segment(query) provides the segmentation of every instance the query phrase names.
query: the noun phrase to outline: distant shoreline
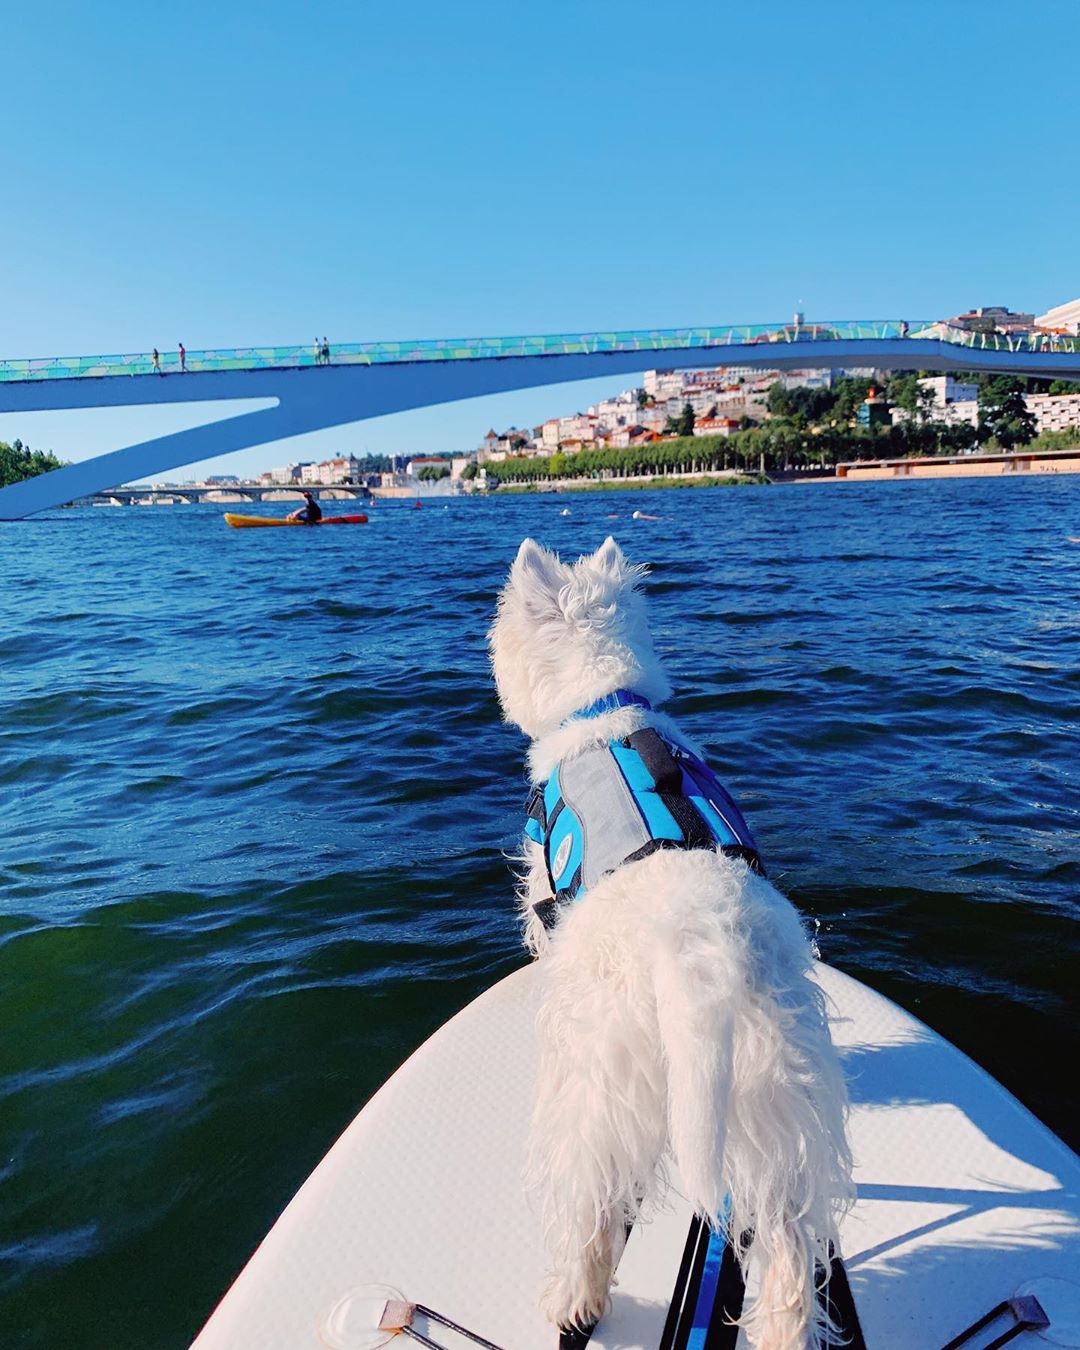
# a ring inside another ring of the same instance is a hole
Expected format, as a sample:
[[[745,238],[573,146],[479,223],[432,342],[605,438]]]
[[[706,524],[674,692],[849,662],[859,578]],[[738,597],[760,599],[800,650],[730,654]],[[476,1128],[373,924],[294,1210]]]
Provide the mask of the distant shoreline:
[[[450,500],[465,496],[489,497],[611,491],[637,491],[819,483],[872,482],[920,479],[955,478],[1021,477],[1080,474],[1080,446],[1067,450],[1015,452],[997,454],[862,461],[838,464],[831,472],[815,469],[776,471],[767,474],[726,471],[602,479],[584,478],[505,483],[493,489],[468,492],[428,491],[428,483],[367,490],[375,500],[407,499]],[[69,505],[120,506],[129,504],[120,499],[133,492],[138,494],[138,505],[186,505],[185,492],[191,495],[192,488],[123,488]],[[256,485],[230,484],[201,490],[203,502],[224,506],[246,503],[282,504],[301,500],[300,491],[281,488],[264,498],[253,498],[244,492]],[[354,486],[312,484],[311,489],[323,502],[353,501],[362,490]]]
[[[542,483],[502,485],[488,495],[516,495],[608,490],[632,490],[786,484],[864,482],[955,477],[968,478],[1044,476],[1050,474],[1080,474],[1080,447],[1066,451],[1018,452],[1002,454],[868,461],[836,465],[834,472],[794,470],[752,475],[738,473],[665,476],[602,480],[565,479]]]
[[[577,479],[560,481],[542,485],[535,483],[501,485],[493,491],[477,494],[488,496],[521,495],[550,495],[568,492],[611,491],[639,491],[657,489],[709,488],[766,485],[771,481],[767,475],[732,474],[691,475],[593,481]]]

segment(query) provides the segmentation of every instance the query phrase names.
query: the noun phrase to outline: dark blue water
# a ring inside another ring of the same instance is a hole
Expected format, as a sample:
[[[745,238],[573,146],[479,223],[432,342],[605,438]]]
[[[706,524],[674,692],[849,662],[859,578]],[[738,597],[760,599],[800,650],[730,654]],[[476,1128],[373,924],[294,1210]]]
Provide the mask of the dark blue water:
[[[483,639],[501,577],[526,532],[572,555],[614,532],[633,557],[650,563],[654,623],[678,693],[672,710],[703,743],[743,806],[773,875],[818,924],[824,957],[895,998],[966,1049],[1074,1145],[1080,1136],[1074,1090],[1080,848],[1080,545],[1080,479],[824,485],[462,501],[418,511],[382,502],[367,528],[230,532],[215,507],[72,511],[0,529],[0,1343],[6,1347],[183,1348],[287,1200],[370,1093],[424,1036],[520,960],[505,853],[516,841],[523,797],[522,744],[499,720]],[[631,521],[634,508],[661,514],[660,522]]]

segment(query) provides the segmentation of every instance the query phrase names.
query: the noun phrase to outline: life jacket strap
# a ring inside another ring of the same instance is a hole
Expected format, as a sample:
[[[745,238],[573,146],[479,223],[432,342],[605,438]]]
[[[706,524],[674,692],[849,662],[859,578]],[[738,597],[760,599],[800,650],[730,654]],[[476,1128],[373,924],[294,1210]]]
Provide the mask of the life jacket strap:
[[[639,706],[651,711],[651,704],[645,697],[625,689],[618,689],[602,697],[586,707],[575,712],[566,719],[562,725],[572,721],[593,718],[626,706]]]

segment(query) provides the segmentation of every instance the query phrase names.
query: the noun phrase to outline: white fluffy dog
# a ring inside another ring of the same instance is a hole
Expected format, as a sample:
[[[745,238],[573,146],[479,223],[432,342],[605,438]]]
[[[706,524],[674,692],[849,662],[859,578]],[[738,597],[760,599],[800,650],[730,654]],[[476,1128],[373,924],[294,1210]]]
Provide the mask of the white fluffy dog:
[[[851,1160],[845,1136],[846,1097],[820,991],[810,978],[813,950],[794,907],[746,862],[750,850],[707,845],[653,846],[601,873],[579,898],[553,897],[563,857],[552,859],[552,842],[535,826],[525,845],[520,901],[527,946],[544,961],[545,985],[538,1025],[541,1063],[530,1145],[530,1182],[538,1197],[552,1268],[544,1300],[545,1313],[561,1328],[588,1328],[601,1316],[629,1222],[662,1190],[662,1156],[671,1149],[687,1199],[717,1227],[722,1223],[741,1263],[756,1271],[758,1293],[742,1322],[758,1350],[802,1350],[820,1345],[825,1323],[816,1298],[815,1269],[826,1265],[839,1211],[849,1198]],[[652,647],[639,582],[645,570],[629,564],[610,537],[595,553],[569,565],[527,538],[514,561],[489,638],[492,662],[503,713],[533,740],[527,759],[533,784],[545,784],[601,747],[627,747],[635,734],[651,729],[682,762],[700,765],[698,750],[653,708],[672,692]],[[584,821],[585,847],[604,860],[597,829],[605,808],[591,804]]]

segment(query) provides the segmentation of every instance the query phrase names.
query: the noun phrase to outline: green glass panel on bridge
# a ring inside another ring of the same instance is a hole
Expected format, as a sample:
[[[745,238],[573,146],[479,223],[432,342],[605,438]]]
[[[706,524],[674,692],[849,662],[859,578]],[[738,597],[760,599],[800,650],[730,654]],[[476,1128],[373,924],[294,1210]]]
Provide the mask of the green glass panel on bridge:
[[[329,344],[329,364],[396,364],[429,361],[462,361],[515,356],[579,355],[606,352],[693,350],[726,346],[853,340],[934,340],[981,350],[1077,353],[1080,349],[1080,337],[1036,333],[1015,335],[969,331],[940,321],[844,320],[797,324],[790,323],[594,333]],[[161,351],[157,368],[150,353],[0,360],[0,382],[180,373],[179,352]],[[326,363],[326,359],[317,343],[280,346],[256,346],[185,353],[187,373],[233,370],[287,369]]]

